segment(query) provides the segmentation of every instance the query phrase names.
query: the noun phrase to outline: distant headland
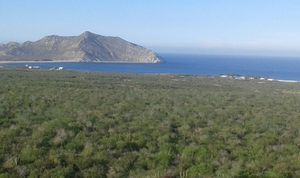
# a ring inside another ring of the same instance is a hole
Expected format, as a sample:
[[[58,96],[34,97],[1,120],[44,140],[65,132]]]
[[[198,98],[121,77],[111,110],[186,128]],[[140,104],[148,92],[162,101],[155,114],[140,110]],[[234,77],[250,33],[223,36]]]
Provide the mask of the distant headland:
[[[10,42],[9,43],[0,45],[0,63],[29,62],[101,62],[124,63],[159,63],[163,62],[162,58],[156,53],[143,47],[126,41],[118,37],[109,37],[98,35],[87,31],[78,36],[57,36],[55,35],[47,36],[35,42],[28,41],[24,43]]]

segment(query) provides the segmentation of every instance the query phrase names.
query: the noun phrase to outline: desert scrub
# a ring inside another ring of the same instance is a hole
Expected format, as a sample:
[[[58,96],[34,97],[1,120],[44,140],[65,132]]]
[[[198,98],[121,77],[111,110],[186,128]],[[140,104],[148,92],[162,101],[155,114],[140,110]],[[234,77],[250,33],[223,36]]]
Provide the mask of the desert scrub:
[[[176,75],[149,75],[67,71],[28,70],[17,68],[0,68],[0,177],[148,177],[285,177],[299,177],[300,139],[299,125],[300,85],[296,83],[266,82],[262,84],[255,80],[244,81],[202,76]]]

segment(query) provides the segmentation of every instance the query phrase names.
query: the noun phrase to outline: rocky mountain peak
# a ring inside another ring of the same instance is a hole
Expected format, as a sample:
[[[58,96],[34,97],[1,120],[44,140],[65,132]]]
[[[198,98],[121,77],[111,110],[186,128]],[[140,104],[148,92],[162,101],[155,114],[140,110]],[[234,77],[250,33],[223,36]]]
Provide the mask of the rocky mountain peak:
[[[85,32],[78,36],[78,38],[85,39],[94,39],[98,37],[103,37],[100,35],[98,35],[88,31],[85,31]]]
[[[35,42],[26,42],[21,44],[15,43],[9,43],[6,45],[0,46],[0,61],[45,61],[43,60],[52,61],[75,62],[120,62],[143,63],[156,63],[163,62],[161,58],[156,53],[138,45],[126,41],[118,37],[109,37],[98,35],[87,31],[78,36],[59,36],[55,35],[47,36]]]
[[[86,31],[79,36],[88,36],[95,35],[95,34],[89,31]]]

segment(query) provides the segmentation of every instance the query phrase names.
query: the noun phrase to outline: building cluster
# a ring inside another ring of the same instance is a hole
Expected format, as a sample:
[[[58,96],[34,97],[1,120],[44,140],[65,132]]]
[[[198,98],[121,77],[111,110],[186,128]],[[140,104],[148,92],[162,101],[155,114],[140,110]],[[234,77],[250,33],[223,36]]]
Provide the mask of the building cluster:
[[[26,64],[25,67],[29,68],[30,69],[38,69],[41,67],[37,66],[30,66]],[[65,68],[63,67],[51,67],[50,70],[62,70]]]
[[[219,77],[224,78],[229,78],[241,80],[253,80],[255,79],[260,80],[264,80],[273,81],[276,79],[273,79],[267,76],[262,77],[258,76],[252,76],[246,75],[248,76],[243,76],[235,74],[228,74],[226,75],[220,74]]]
[[[63,70],[65,68],[61,67],[51,67],[50,70]]]
[[[26,64],[25,66],[29,68],[30,69],[39,69],[41,67],[37,66],[30,66]]]

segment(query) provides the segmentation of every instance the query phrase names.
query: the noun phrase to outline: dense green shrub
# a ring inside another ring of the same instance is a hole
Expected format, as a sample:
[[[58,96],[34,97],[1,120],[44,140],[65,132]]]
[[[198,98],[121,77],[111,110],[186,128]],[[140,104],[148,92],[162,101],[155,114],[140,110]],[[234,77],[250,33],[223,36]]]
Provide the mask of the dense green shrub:
[[[300,83],[286,83],[252,80],[234,80],[215,77],[179,75],[149,75],[64,71],[33,70],[0,67],[0,177],[300,177],[300,134],[299,130],[300,120]]]

